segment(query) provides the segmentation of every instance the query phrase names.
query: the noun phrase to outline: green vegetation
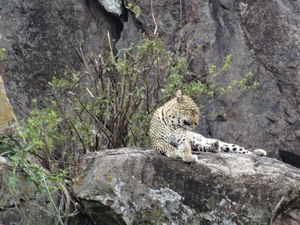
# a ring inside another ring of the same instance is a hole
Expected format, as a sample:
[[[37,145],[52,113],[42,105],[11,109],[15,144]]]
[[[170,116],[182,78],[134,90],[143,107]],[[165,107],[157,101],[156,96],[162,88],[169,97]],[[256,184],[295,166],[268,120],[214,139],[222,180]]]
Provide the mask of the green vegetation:
[[[135,16],[135,18],[138,18],[140,16],[141,12],[141,10],[139,6],[135,5],[135,7],[132,3],[128,3],[126,7],[125,5],[126,8],[132,12]]]
[[[5,48],[0,48],[0,60],[3,60],[4,58]]]

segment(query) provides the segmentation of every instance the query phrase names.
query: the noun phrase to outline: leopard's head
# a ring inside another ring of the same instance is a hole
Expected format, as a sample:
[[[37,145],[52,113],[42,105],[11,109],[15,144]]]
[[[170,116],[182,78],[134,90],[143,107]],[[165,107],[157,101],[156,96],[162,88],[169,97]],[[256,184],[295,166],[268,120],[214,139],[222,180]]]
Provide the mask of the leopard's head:
[[[192,130],[198,123],[199,119],[199,110],[197,106],[193,100],[189,97],[185,95],[184,96],[180,90],[178,90],[176,94],[176,96],[172,101],[172,110],[174,114],[174,115],[171,121],[173,125],[181,127],[188,130]]]

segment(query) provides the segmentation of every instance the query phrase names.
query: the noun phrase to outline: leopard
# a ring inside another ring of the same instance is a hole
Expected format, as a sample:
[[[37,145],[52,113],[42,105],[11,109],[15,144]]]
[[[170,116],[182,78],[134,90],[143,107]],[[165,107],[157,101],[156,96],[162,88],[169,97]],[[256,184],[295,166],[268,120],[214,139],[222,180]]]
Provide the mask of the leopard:
[[[151,144],[154,149],[161,154],[173,158],[180,159],[187,163],[191,163],[198,160],[197,154],[192,154],[196,152],[207,152],[218,153],[223,152],[244,154],[251,155],[266,156],[267,154],[265,150],[261,149],[257,149],[252,152],[236,144],[232,144],[220,141],[220,140],[212,138],[207,138],[200,134],[192,131],[198,124],[200,111],[194,101],[188,95],[183,95],[181,90],[178,90],[175,97],[154,111],[154,113],[150,121],[149,135]]]

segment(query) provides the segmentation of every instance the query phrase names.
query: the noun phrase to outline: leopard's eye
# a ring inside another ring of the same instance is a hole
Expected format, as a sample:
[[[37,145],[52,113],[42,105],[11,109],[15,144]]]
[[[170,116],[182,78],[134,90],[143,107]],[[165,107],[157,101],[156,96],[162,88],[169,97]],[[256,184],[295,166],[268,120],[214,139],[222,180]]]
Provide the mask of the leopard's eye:
[[[191,125],[188,121],[184,120],[184,125],[190,126]]]

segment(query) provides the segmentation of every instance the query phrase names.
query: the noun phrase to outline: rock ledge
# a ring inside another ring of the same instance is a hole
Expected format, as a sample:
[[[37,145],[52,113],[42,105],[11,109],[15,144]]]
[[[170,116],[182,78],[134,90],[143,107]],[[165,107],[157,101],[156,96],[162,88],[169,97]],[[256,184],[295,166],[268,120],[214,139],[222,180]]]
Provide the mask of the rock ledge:
[[[81,170],[72,188],[83,204],[85,212],[89,215],[94,224],[211,224],[291,224],[292,218],[300,217],[300,173],[298,169],[271,158],[241,155],[208,153],[199,155],[198,163],[189,164],[157,154],[152,150],[144,150],[133,148],[109,150],[88,154],[84,157]]]

